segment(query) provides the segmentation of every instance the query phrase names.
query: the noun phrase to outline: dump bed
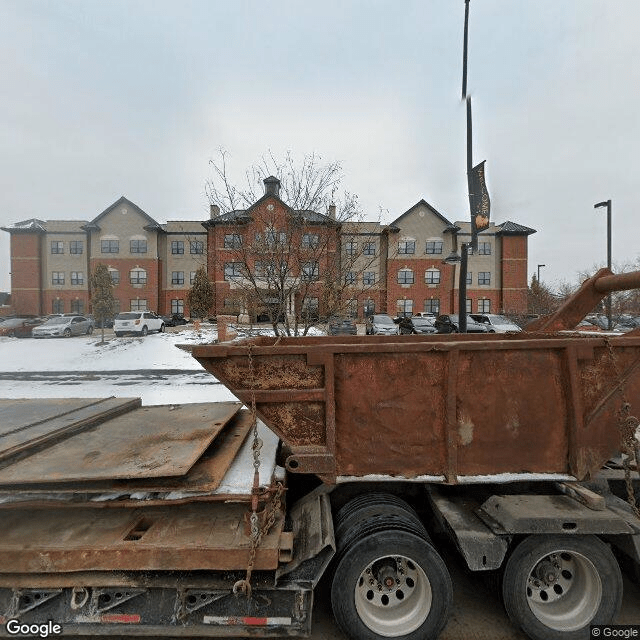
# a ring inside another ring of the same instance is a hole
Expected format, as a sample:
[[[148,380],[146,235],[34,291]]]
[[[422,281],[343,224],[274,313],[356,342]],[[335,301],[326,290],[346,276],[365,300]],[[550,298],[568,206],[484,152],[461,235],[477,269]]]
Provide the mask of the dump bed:
[[[617,415],[623,397],[640,398],[640,331],[620,336],[557,334],[467,335],[262,338],[194,347],[193,356],[248,406],[254,398],[259,416],[283,440],[289,471],[317,474],[327,482],[392,476],[448,483],[553,478],[585,480],[621,448]]]

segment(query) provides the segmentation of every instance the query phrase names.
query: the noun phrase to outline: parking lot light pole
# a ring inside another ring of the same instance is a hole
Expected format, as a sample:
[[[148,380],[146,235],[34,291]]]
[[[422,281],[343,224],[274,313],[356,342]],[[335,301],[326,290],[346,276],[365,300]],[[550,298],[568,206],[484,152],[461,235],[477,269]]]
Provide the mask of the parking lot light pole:
[[[542,267],[546,267],[546,265],[544,264],[538,264],[537,267],[537,278],[538,286],[540,283],[540,270]]]
[[[467,272],[468,260],[468,243],[461,243],[461,255],[453,252],[443,261],[447,264],[453,264],[460,263],[459,278],[458,312],[459,320],[459,333],[467,333],[466,291]]]
[[[611,199],[593,205],[595,209],[605,207],[607,208],[607,266],[610,271],[612,265],[611,252],[611,235],[612,237],[611,228]],[[612,331],[612,294],[609,292],[606,303],[608,330]]]

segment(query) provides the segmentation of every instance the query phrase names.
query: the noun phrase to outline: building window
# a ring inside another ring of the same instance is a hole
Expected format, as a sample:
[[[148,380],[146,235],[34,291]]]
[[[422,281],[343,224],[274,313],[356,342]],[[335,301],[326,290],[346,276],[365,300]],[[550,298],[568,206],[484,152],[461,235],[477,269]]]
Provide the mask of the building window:
[[[305,281],[311,281],[318,280],[319,276],[319,265],[317,261],[312,262],[307,262],[302,264],[302,279]]]
[[[240,262],[228,262],[224,264],[224,276],[225,280],[229,280],[242,277],[242,268],[243,264]]]
[[[428,299],[424,301],[424,311],[432,313],[435,315],[439,315],[440,311],[440,300],[435,298],[431,298],[433,299]]]
[[[72,270],[71,275],[71,285],[83,285],[84,283],[84,279],[83,272],[73,272]]]
[[[363,309],[365,318],[366,317],[375,314],[375,304],[374,300],[370,299],[364,301]]]
[[[472,300],[468,298],[466,300],[466,313],[468,314],[472,313]]]
[[[397,302],[397,315],[403,317],[410,317],[413,312],[413,300],[407,299],[398,299]]]
[[[65,273],[63,272],[52,272],[52,285],[64,285],[65,283]]]
[[[52,302],[52,313],[64,313],[64,300],[60,299],[54,299]]]
[[[71,254],[78,255],[83,254],[83,241],[70,241],[69,253]]]
[[[130,311],[147,311],[147,299],[137,299],[135,300],[130,300]]]
[[[51,254],[64,254],[64,242],[62,241],[52,241],[51,244]]]
[[[116,285],[120,283],[120,274],[118,270],[113,269],[109,269],[109,273],[111,278],[112,284]]]
[[[305,298],[302,304],[302,319],[309,321],[317,321],[319,317],[319,298],[315,297]]]
[[[350,285],[354,285],[356,282],[356,274],[354,271],[350,271],[346,273],[345,278],[345,284]]]
[[[204,252],[204,243],[201,241],[190,241],[190,253],[193,254],[203,254]]]
[[[492,251],[491,250],[491,243],[489,242],[478,242],[478,254],[481,255],[491,255]]]
[[[490,285],[491,283],[491,276],[490,272],[478,272],[478,285]]]
[[[172,299],[171,302],[171,313],[174,314],[183,314],[184,312],[184,300],[182,299]]]
[[[398,254],[402,255],[415,254],[415,240],[404,240],[398,242]]]
[[[272,228],[268,228],[265,234],[265,241],[268,248],[273,248],[277,245],[284,247],[287,242],[287,234],[284,232],[279,232]],[[261,234],[256,234],[256,240],[259,240],[258,235],[261,239]]]
[[[130,271],[130,283],[133,285],[143,285],[147,283],[147,274],[145,270],[139,268],[135,268]]]
[[[468,285],[472,284],[472,272],[467,272],[466,279],[466,284]]]
[[[172,241],[171,244],[171,253],[174,255],[180,255],[184,254],[184,241]]]
[[[119,240],[101,240],[101,253],[111,253],[115,254],[119,253]]]
[[[376,254],[376,243],[374,242],[365,242],[363,245],[363,254],[369,256],[375,256]]]
[[[147,240],[135,239],[130,241],[130,253],[135,254],[147,254]]]
[[[81,315],[84,314],[84,301],[82,300],[77,299],[71,301],[71,312],[77,314]]]
[[[173,271],[172,274],[171,284],[174,285],[184,285],[184,272],[180,271]]]
[[[443,241],[427,241],[426,244],[425,254],[436,254],[441,255],[443,252]]]
[[[353,241],[350,241],[345,243],[345,249],[346,255],[348,255],[352,256],[356,255],[357,249],[357,242]]]
[[[191,271],[190,274],[190,285],[193,285],[195,281],[196,273],[196,271]]]
[[[402,269],[398,271],[397,277],[398,279],[398,284],[414,284],[414,272],[409,269]]]
[[[239,298],[224,298],[224,306],[223,313],[230,315],[236,315],[240,314],[241,310],[241,306]]]
[[[240,235],[236,234],[226,234],[224,237],[224,248],[231,249],[236,249],[242,247],[242,239]]]
[[[302,239],[302,247],[307,249],[316,248],[319,246],[319,234],[304,233]]]
[[[437,269],[430,269],[425,272],[425,284],[440,284],[440,271]]]
[[[482,299],[478,300],[478,313],[491,313],[491,301],[488,299]]]
[[[376,272],[372,271],[365,271],[363,275],[363,284],[366,285],[374,285],[376,281]]]

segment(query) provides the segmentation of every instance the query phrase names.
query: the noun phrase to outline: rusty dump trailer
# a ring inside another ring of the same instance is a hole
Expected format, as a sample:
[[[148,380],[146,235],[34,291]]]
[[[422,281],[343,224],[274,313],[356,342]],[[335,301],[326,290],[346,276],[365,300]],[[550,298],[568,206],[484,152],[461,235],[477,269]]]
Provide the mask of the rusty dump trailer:
[[[332,574],[331,598],[336,621],[353,640],[437,638],[451,613],[453,584],[438,548],[443,541],[453,541],[469,569],[499,574],[505,607],[511,620],[534,640],[588,638],[590,625],[614,622],[622,599],[621,565],[640,575],[640,520],[632,495],[638,490],[636,413],[640,404],[640,329],[624,334],[580,334],[569,330],[610,290],[640,287],[640,272],[616,276],[603,269],[559,310],[518,334],[406,336],[262,338],[194,347],[193,356],[245,404],[227,403],[143,408],[133,400],[68,400],[64,406],[28,401],[0,401],[0,619],[0,634],[12,635],[8,625],[59,623],[69,635],[214,636],[266,636],[309,635],[314,586],[326,570]],[[254,461],[261,468],[254,481]]]

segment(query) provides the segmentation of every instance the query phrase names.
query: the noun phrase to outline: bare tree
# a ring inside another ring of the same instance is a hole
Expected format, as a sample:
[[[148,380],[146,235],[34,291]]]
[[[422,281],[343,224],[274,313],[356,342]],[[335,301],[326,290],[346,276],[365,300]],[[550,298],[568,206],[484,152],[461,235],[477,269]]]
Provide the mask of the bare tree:
[[[271,323],[276,334],[306,335],[310,328],[331,315],[345,315],[349,310],[349,302],[377,283],[353,275],[374,263],[380,252],[367,253],[363,243],[358,246],[350,237],[361,216],[357,196],[342,190],[343,173],[339,162],[323,163],[318,155],[307,155],[298,165],[289,153],[280,161],[271,152],[246,172],[244,187],[234,185],[228,173],[228,155],[221,150],[219,161],[211,161],[214,176],[207,184],[207,193],[211,204],[218,206],[222,215],[235,212],[225,220],[224,254],[218,267],[223,269],[233,295],[226,310],[235,314],[244,306],[251,320],[266,319]],[[271,175],[279,180],[279,197],[289,208],[285,216],[278,210],[264,212],[259,220],[251,220],[242,214],[264,195],[264,179]]]

